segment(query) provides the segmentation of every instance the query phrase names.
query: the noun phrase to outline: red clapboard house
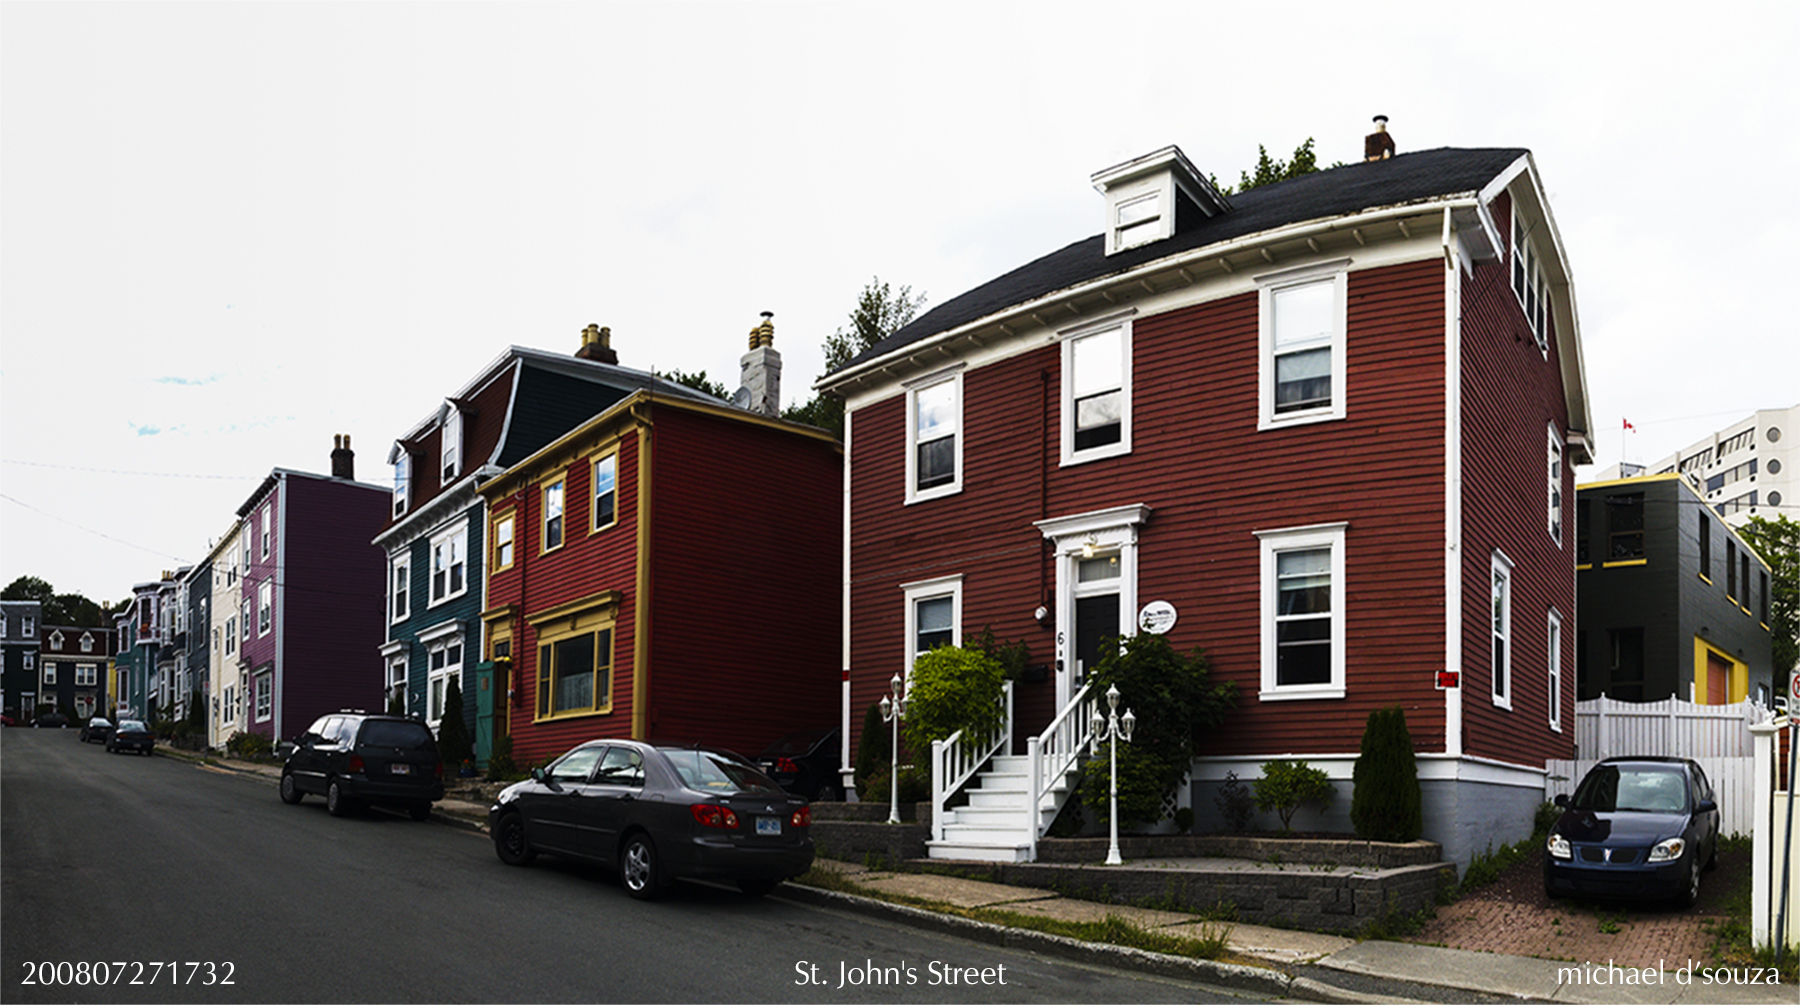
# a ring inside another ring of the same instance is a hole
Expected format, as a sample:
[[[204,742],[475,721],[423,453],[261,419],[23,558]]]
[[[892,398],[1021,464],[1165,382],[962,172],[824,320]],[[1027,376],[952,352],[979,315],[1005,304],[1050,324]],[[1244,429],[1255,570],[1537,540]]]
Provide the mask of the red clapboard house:
[[[762,343],[746,359],[748,409],[638,390],[479,487],[488,518],[486,657],[506,671],[507,723],[516,763],[531,764],[599,736],[716,745],[753,757],[784,733],[833,725],[838,717],[841,647],[842,451],[825,431],[776,419],[778,390],[761,401],[752,363],[769,349],[772,327],[765,320]]]
[[[937,857],[1028,859],[1062,799],[1057,787],[1083,739],[1093,698],[1083,683],[1104,639],[1155,625],[1181,652],[1199,646],[1239,691],[1236,709],[1204,743],[1179,804],[1192,806],[1199,830],[1217,826],[1214,795],[1229,771],[1249,785],[1267,759],[1297,757],[1331,774],[1338,792],[1324,813],[1295,826],[1347,831],[1352,767],[1369,712],[1401,704],[1419,756],[1427,835],[1456,860],[1529,834],[1547,759],[1572,757],[1574,683],[1572,465],[1589,461],[1590,426],[1570,274],[1533,158],[1525,149],[1436,149],[1344,166],[1224,197],[1174,146],[1095,174],[1107,228],[942,304],[826,377],[820,385],[846,398],[848,625],[843,731],[852,750],[865,712],[922,650],[991,628],[1000,641],[1025,641],[1042,669],[1013,684],[1011,730],[990,770],[1039,779],[1035,791],[943,813],[931,847]]]

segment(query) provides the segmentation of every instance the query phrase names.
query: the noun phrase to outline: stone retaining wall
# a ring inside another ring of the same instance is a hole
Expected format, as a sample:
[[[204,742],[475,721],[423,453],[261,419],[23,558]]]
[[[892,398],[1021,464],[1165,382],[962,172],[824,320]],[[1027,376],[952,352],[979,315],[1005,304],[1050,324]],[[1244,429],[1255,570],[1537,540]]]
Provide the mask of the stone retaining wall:
[[[1427,840],[1404,843],[1373,842],[1354,838],[1287,838],[1242,834],[1120,836],[1121,855],[1129,858],[1230,858],[1273,864],[1336,865],[1383,869],[1438,863],[1441,858],[1440,846]],[[1109,839],[1097,838],[1040,839],[1037,861],[1061,863],[1097,863],[1105,860]]]

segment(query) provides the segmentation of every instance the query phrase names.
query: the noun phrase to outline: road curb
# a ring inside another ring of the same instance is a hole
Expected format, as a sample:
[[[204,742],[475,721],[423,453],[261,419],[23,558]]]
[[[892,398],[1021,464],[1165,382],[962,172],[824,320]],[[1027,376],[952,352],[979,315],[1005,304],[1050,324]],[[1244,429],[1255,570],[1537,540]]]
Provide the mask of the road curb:
[[[854,895],[788,883],[782,885],[774,896],[817,906],[833,907],[894,921],[980,943],[1037,952],[1079,962],[1194,981],[1271,996],[1323,1002],[1377,1000],[1345,997],[1346,992],[1313,980],[1297,980],[1282,971],[1171,955],[1100,943],[1092,943],[1028,929],[1013,928]]]

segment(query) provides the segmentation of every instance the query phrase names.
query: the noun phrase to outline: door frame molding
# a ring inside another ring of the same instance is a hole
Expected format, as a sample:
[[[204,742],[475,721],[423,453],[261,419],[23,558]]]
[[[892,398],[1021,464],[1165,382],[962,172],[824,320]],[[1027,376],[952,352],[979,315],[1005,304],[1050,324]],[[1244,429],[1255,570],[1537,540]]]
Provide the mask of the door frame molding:
[[[1076,562],[1090,549],[1096,552],[1118,552],[1121,561],[1118,588],[1121,633],[1135,635],[1136,625],[1139,529],[1149,520],[1152,507],[1139,503],[1036,521],[1034,525],[1052,545],[1056,580],[1054,606],[1056,707],[1062,710],[1075,691],[1072,653],[1074,629],[1074,605]]]

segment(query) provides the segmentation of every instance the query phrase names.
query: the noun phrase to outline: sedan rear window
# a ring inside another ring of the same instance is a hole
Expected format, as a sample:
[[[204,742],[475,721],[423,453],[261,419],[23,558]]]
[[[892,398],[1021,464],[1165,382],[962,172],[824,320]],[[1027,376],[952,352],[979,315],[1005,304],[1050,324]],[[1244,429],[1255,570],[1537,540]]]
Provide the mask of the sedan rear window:
[[[428,728],[421,723],[380,720],[371,720],[364,723],[361,741],[364,745],[412,750],[428,748],[435,742]]]
[[[755,768],[738,759],[712,751],[705,750],[664,748],[663,751],[687,787],[705,792],[723,792],[744,791],[783,794],[783,790]]]

